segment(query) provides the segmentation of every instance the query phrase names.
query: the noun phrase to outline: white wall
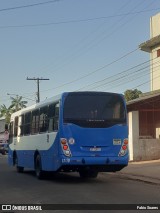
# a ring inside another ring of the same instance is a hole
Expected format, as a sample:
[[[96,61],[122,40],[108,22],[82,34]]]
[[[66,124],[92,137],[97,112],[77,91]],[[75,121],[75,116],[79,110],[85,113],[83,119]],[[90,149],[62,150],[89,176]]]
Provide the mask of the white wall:
[[[151,17],[150,20],[150,38],[152,38],[158,36],[160,33],[160,26],[159,28],[160,24],[160,13],[156,14],[156,15]]]
[[[129,160],[132,161],[134,160],[135,156],[136,156],[138,151],[137,150],[137,146],[139,145],[137,145],[139,138],[139,112],[137,111],[132,111],[134,112],[129,112],[128,114],[129,130]]]
[[[157,50],[160,49],[160,43],[159,45],[153,48],[151,54],[150,53],[151,64],[150,68],[151,84],[151,91],[157,90],[160,89],[160,68],[159,64],[160,60],[160,57],[157,58]],[[150,18],[150,38],[156,37],[156,36],[160,35],[160,13],[159,13]]]
[[[160,159],[160,139],[139,139],[139,113],[138,111],[128,112],[129,133],[129,160],[132,161],[138,161],[153,160]]]
[[[155,160],[160,159],[160,139],[139,139],[139,143],[138,141],[139,147],[139,154],[135,160],[140,161],[151,160]]]
[[[160,62],[160,57],[157,57],[157,50],[160,49],[160,43],[159,46],[154,48],[151,53],[150,55],[151,59],[150,57],[151,60],[150,65],[150,73],[151,87],[151,91],[159,90],[160,88],[160,64],[159,66]],[[160,23],[159,24],[160,26]]]

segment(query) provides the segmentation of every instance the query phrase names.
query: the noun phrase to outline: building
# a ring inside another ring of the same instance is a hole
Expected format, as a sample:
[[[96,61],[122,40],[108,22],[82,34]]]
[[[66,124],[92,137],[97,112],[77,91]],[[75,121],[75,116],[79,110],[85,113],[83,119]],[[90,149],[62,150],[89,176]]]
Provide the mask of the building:
[[[139,45],[139,46],[141,50],[149,53],[150,55],[150,69],[151,87],[151,91],[159,90],[160,88],[160,13],[158,13],[158,14],[150,18],[150,40],[146,41],[143,43]]]
[[[137,99],[130,101],[127,105],[128,112],[129,128],[129,146],[130,154],[129,152],[130,161],[152,160],[160,159],[160,89],[159,91],[155,90],[157,91],[153,92],[146,93],[142,95]]]
[[[151,86],[150,84],[151,92],[143,94],[137,99],[131,101],[127,104],[129,125],[129,148],[130,152],[129,156],[131,161],[149,160],[160,159],[160,12],[154,16],[150,18],[150,39],[139,45],[140,50],[150,53],[150,78]]]

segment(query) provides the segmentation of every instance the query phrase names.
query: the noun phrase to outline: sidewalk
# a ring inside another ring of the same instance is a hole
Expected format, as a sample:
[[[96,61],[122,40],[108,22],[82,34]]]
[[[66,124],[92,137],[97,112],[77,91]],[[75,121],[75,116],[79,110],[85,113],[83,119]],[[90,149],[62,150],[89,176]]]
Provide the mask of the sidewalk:
[[[160,159],[158,160],[149,161],[133,162],[129,162],[128,166],[123,169],[119,172],[115,173],[117,174],[130,179],[134,179],[137,180],[154,184],[156,184],[160,185]]]

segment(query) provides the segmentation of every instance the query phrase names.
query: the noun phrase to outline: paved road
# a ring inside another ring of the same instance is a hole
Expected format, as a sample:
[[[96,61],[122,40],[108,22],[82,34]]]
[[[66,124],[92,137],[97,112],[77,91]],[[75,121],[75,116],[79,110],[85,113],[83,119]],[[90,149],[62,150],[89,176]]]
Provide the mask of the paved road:
[[[137,180],[150,183],[160,185],[160,160],[151,160],[153,161],[148,161],[134,162],[130,162],[129,165],[119,172],[117,173],[118,175],[120,174],[126,177],[133,179],[137,179]]]
[[[156,185],[138,181],[125,178],[124,176],[111,174],[100,174],[97,179],[93,179],[85,180],[80,179],[79,174],[74,173],[66,174],[60,174],[53,177],[49,177],[45,180],[39,180],[35,177],[34,172],[25,170],[22,174],[16,172],[14,168],[7,165],[7,156],[0,156],[0,203],[3,204],[58,204],[142,204],[160,204],[160,185]],[[76,212],[83,212],[81,211],[73,211]],[[92,211],[84,211],[87,212],[94,212]],[[67,212],[65,211],[59,211],[62,212]]]

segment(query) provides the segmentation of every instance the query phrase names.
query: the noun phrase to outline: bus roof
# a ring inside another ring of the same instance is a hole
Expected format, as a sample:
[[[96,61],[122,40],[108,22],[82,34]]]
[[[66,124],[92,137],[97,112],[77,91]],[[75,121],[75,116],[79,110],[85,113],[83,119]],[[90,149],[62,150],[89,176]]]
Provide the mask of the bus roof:
[[[100,93],[98,94],[102,93],[106,93],[116,95],[116,94],[122,96],[123,96],[122,94],[109,92],[93,91],[79,91],[75,92],[63,92],[62,94],[46,99],[43,101],[30,106],[22,109],[18,111],[13,113],[11,116],[11,122],[12,120],[15,116],[18,116],[24,113],[31,111],[35,109],[37,109],[44,106],[48,105],[52,103],[54,103],[60,100],[62,96],[64,96],[68,94],[69,93],[80,93],[78,94],[83,93],[81,94],[86,93],[90,94],[97,93],[97,94]]]
[[[14,117],[22,114],[26,112],[31,111],[35,109],[37,109],[44,106],[49,105],[51,103],[53,103],[59,101],[61,99],[62,93],[61,95],[57,95],[57,96],[46,99],[43,101],[32,105],[22,109],[18,111],[13,113],[11,116],[11,120],[12,122],[12,117]]]

